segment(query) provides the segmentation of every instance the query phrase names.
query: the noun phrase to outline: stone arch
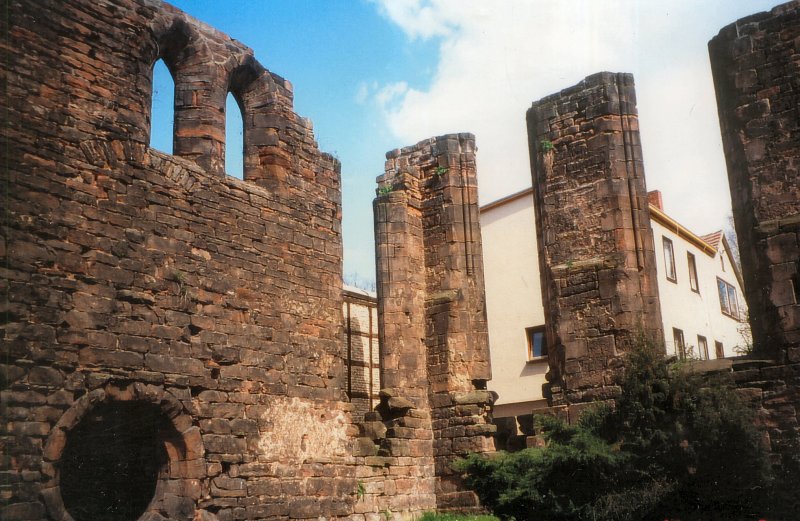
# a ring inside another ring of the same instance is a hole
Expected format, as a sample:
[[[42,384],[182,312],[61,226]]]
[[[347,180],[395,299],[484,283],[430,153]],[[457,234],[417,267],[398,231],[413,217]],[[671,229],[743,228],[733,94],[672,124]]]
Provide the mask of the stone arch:
[[[281,147],[281,137],[288,125],[287,117],[284,111],[286,101],[292,102],[290,93],[280,91],[283,87],[277,83],[274,76],[251,55],[247,55],[230,73],[229,90],[237,101],[242,111],[244,119],[244,179],[256,183],[273,191],[280,191],[291,171],[291,153]]]
[[[45,480],[42,490],[42,495],[50,516],[61,521],[77,521],[67,507],[61,480],[64,469],[65,451],[69,451],[70,433],[82,432],[81,427],[93,412],[110,410],[117,406],[139,406],[139,410],[153,410],[163,422],[153,436],[159,443],[163,443],[164,459],[156,475],[151,498],[146,498],[145,507],[135,519],[158,519],[163,514],[166,518],[191,519],[196,508],[196,481],[205,477],[204,449],[199,429],[178,399],[163,387],[135,382],[111,382],[82,396],[64,413],[51,431],[43,450],[42,472]]]
[[[247,143],[248,127],[247,123],[249,119],[245,99],[245,93],[253,82],[266,72],[265,68],[249,53],[242,56],[232,57],[229,63],[228,85],[226,95],[230,94],[235,100],[239,110],[239,114],[242,119],[243,145],[242,149],[236,152],[244,155],[243,162],[243,179],[248,179],[247,171],[248,167],[247,154]],[[227,163],[229,153],[233,153],[226,138],[225,158]],[[226,113],[226,133],[228,130],[228,119],[231,115]],[[251,162],[251,167],[258,167]]]
[[[214,57],[206,39],[197,33],[197,29],[182,16],[174,13],[163,13],[152,21],[150,28],[153,36],[153,43],[147,53],[150,70],[158,59],[162,59],[169,69],[175,83],[173,146],[173,155],[190,159],[206,170],[220,175],[224,174],[224,111],[226,91],[224,87],[225,70]]]

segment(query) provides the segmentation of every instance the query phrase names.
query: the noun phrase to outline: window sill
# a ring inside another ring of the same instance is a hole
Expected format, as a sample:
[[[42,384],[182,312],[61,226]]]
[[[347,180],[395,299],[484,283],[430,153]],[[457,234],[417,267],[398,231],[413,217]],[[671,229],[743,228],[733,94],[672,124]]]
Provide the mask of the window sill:
[[[744,319],[734,315],[722,311],[721,314],[737,322],[742,323],[746,321]]]
[[[525,362],[528,364],[536,364],[544,362],[547,362],[549,357],[547,355],[543,355],[545,356],[542,356],[530,358]]]

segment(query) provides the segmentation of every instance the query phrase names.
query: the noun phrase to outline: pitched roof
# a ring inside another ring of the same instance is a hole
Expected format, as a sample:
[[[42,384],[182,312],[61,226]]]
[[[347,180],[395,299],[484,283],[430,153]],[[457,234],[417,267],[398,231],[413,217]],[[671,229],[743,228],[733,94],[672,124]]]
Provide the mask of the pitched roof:
[[[700,236],[701,239],[710,245],[718,251],[720,242],[723,236],[722,230],[719,230],[712,233]]]

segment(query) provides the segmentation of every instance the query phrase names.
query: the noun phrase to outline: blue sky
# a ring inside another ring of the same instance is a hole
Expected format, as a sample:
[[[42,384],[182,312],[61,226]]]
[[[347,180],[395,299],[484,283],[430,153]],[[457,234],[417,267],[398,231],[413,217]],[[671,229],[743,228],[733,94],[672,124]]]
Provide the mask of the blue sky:
[[[294,87],[296,113],[311,119],[320,148],[337,156],[342,162],[343,191],[344,271],[346,278],[368,282],[374,280],[372,209],[376,177],[382,173],[385,152],[441,133],[466,131],[476,134],[481,204],[530,186],[524,113],[531,102],[568,86],[597,71],[632,72],[635,76],[648,189],[662,189],[667,213],[701,235],[724,226],[730,205],[706,45],[723,26],[749,14],[769,9],[778,2],[759,0],[654,0],[503,0],[293,0],[233,1],[181,0],[172,4],[254,49],[256,58],[267,68],[289,80]],[[155,116],[154,121],[154,146],[168,149],[169,131]],[[228,135],[229,149],[237,147],[236,128]],[[156,90],[167,92],[168,86],[160,87],[157,74]]]

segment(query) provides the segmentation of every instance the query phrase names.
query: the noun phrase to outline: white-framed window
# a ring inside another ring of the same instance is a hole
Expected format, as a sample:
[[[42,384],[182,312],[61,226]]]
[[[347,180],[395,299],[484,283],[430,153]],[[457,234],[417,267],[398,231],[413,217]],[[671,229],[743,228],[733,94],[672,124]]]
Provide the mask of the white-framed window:
[[[706,337],[701,335],[697,335],[698,351],[698,355],[701,359],[706,360],[710,359],[709,358],[708,345]]]
[[[697,274],[696,261],[695,256],[691,253],[687,251],[687,258],[689,277],[689,281],[691,290],[699,294],[699,287]]]
[[[686,359],[686,351],[684,338],[684,334],[682,330],[677,328],[673,328],[673,340],[676,353],[681,360]]]
[[[735,287],[717,276],[717,282],[721,308],[721,312],[725,315],[738,320],[739,318],[739,312],[738,301]]]
[[[544,326],[538,326],[526,328],[526,333],[528,348],[528,360],[537,360],[547,357],[548,353],[546,335]]]
[[[676,269],[674,255],[674,249],[672,241],[666,237],[662,237],[664,260],[667,280],[673,282],[677,282]]]

